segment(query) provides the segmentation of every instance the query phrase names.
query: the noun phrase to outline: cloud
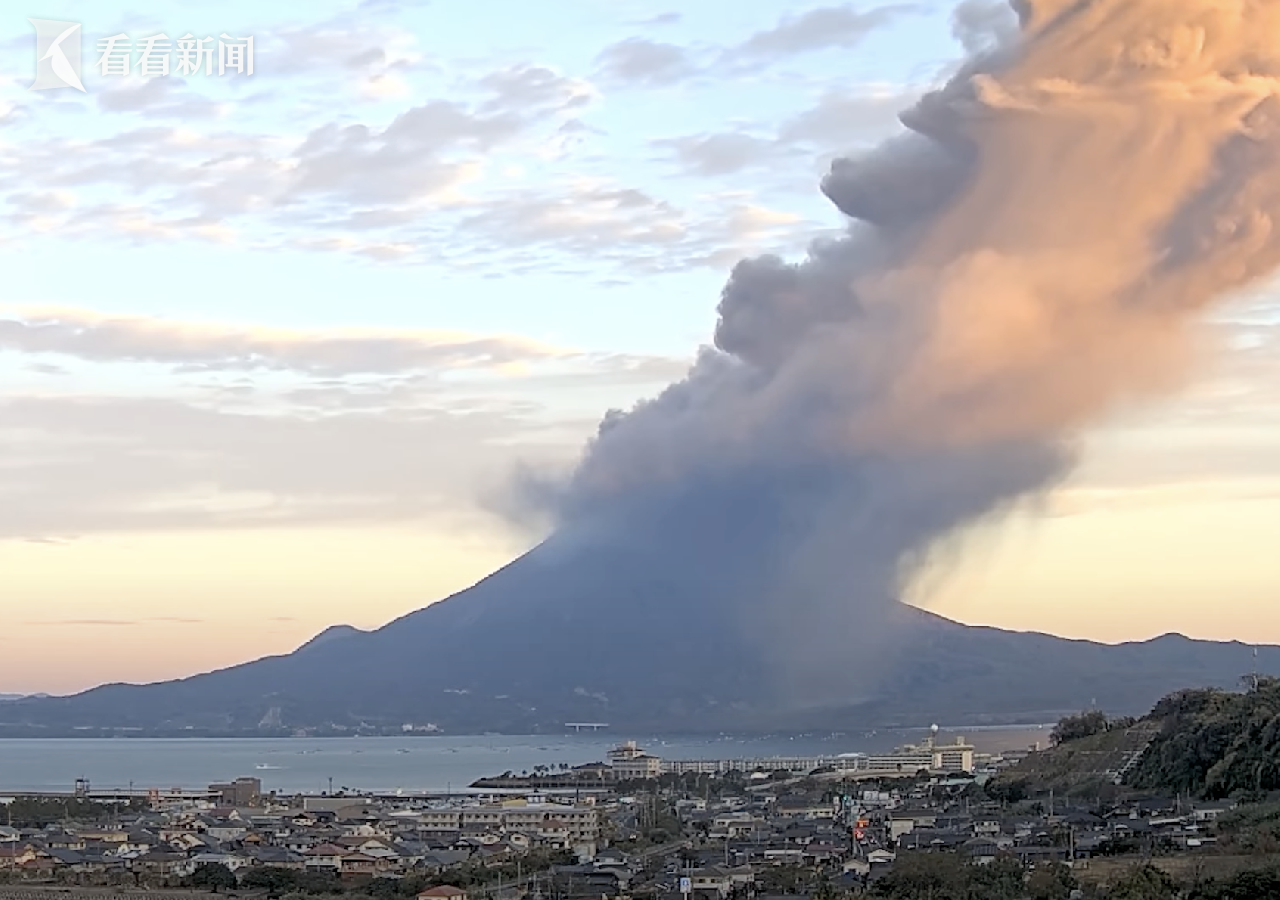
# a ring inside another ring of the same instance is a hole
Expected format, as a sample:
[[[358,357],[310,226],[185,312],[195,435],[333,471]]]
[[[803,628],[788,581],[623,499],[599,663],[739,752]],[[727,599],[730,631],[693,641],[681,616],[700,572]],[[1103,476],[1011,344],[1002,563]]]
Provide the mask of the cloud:
[[[255,372],[260,371],[292,372],[310,376],[404,375],[414,373],[470,372],[504,374],[517,366],[594,372],[598,377],[653,361],[648,358],[591,353],[554,346],[513,335],[478,335],[454,332],[357,330],[303,331],[104,314],[79,308],[0,306],[0,351],[64,356],[97,363],[156,363],[179,367],[185,371]]]
[[[989,51],[997,46],[1011,42],[1016,39],[1018,28],[1017,16],[1009,4],[1003,0],[963,0],[954,9],[952,15],[952,33],[967,53],[973,55]]]
[[[477,85],[492,92],[493,96],[482,108],[488,110],[523,109],[538,109],[556,111],[579,110],[598,98],[598,93],[590,83],[582,79],[567,76],[551,67],[523,63],[492,72],[478,79]]]
[[[443,158],[442,151],[456,149],[483,154],[523,133],[529,122],[511,110],[477,114],[454,102],[436,99],[401,114],[379,133],[362,125],[341,126],[335,123],[313,130],[293,154],[294,165],[276,201],[286,205],[314,196],[361,204],[408,202],[427,198],[461,182],[475,168],[472,162]]]
[[[55,140],[23,146],[0,172],[0,185],[39,185],[56,189],[91,186],[113,188],[135,196],[168,190],[165,218],[143,204],[102,203],[58,226],[72,235],[119,235],[132,209],[155,237],[180,230],[187,224],[216,225],[229,217],[260,215],[297,226],[322,227],[333,204],[403,207],[430,201],[473,178],[484,154],[523,135],[532,124],[530,117],[511,111],[475,112],[451,101],[431,101],[402,113],[383,129],[333,124],[317,127],[291,148],[271,136],[198,133],[182,128],[147,128],[88,143]],[[8,220],[25,228],[33,222],[29,212],[19,209]],[[20,197],[37,192],[28,187],[16,195]]]
[[[691,174],[703,177],[712,177],[735,173],[755,165],[764,165],[777,157],[783,148],[777,141],[741,133],[715,133],[654,141],[656,146],[669,148],[685,170]]]
[[[757,134],[740,131],[703,133],[655,140],[654,146],[667,151],[686,174],[702,178],[726,176],[749,170],[769,168],[776,171],[799,153],[846,151],[881,140],[902,129],[897,112],[918,98],[921,90],[893,85],[868,85],[825,92],[812,107],[781,121],[770,134]]]
[[[645,38],[633,37],[610,45],[601,51],[596,61],[601,77],[612,81],[643,86],[657,87],[675,84],[698,74],[700,66],[695,62],[691,51],[673,44],[655,41]]]
[[[553,247],[572,256],[627,268],[633,272],[670,272],[705,266],[721,268],[765,241],[778,239],[806,224],[800,216],[758,205],[747,193],[731,192],[704,195],[695,209],[684,208],[642,190],[620,186],[603,179],[577,179],[563,185],[513,190],[477,206],[461,219],[461,228],[474,233],[479,243],[473,253],[501,253],[516,265],[547,271],[544,248]]]
[[[238,132],[188,124],[135,127],[91,141],[41,136],[14,145],[0,160],[0,221],[22,236],[57,234],[64,239],[99,239],[140,244],[175,241],[201,241],[264,249],[283,246],[348,254],[381,264],[448,264],[469,253],[472,235],[464,224],[497,220],[480,214],[511,193],[486,190],[485,180],[511,184],[499,160],[518,161],[521,166],[562,163],[577,155],[594,132],[581,118],[599,98],[591,83],[544,65],[520,62],[476,76],[452,99],[426,99],[375,126],[346,118],[313,125],[300,134]],[[154,81],[125,86],[101,101],[114,109],[161,115],[177,92]],[[486,255],[498,251],[498,234],[481,234]]]
[[[1256,289],[1280,267],[1280,174],[1279,53],[1268,37],[1280,26],[1280,8],[1260,3],[1229,6],[1210,0],[1025,0],[1018,44],[994,46],[901,114],[906,129],[873,149],[833,162],[821,191],[852,222],[843,236],[816,241],[798,263],[773,254],[738,263],[721,294],[714,339],[682,380],[629,410],[607,413],[569,477],[526,478],[513,495],[520,512],[545,514],[553,528],[546,548],[572,584],[600,558],[623,558],[663,575],[662,602],[713,621],[739,624],[797,698],[848,704],[839,675],[850,657],[883,651],[901,599],[930,552],[950,538],[1055,489],[1076,468],[1082,435],[1115,416],[1169,397],[1185,386],[1201,359],[1204,317],[1246,289]],[[760,46],[773,53],[820,45],[799,14]]]
[[[28,626],[63,627],[132,627],[150,624],[203,624],[207,620],[192,618],[163,616],[132,619],[65,619],[55,620],[25,621],[20,624]]]
[[[470,499],[499,471],[510,454],[504,443],[526,432],[537,433],[539,424],[509,413],[479,409],[451,411],[429,407],[333,412],[318,416],[286,410],[232,411],[198,403],[159,398],[35,396],[0,398],[0,499],[0,539],[74,536],[107,531],[273,526],[465,519]]]
[[[848,49],[858,45],[875,30],[891,24],[904,15],[920,11],[916,5],[895,4],[862,11],[850,5],[821,7],[785,16],[773,26],[753,33],[737,43],[718,47],[690,48],[641,36],[634,36],[609,45],[596,58],[599,78],[618,84],[646,87],[666,87],[703,75],[718,77],[754,71],[800,54],[827,49]]]
[[[683,20],[683,16],[680,12],[670,12],[660,13],[638,21],[634,24],[641,26],[663,26],[676,24]]]
[[[812,146],[848,149],[859,144],[879,141],[901,128],[899,113],[913,104],[923,92],[922,88],[903,85],[869,84],[826,91],[813,106],[785,120],[778,129],[777,141],[791,145],[807,143]]]
[[[345,74],[368,78],[381,74],[427,68],[433,65],[419,52],[415,35],[397,27],[374,25],[353,16],[340,16],[331,20],[305,26],[277,29],[257,49],[261,62],[259,68],[280,76]]]
[[[1053,517],[1062,517],[1157,509],[1181,506],[1194,506],[1275,501],[1280,500],[1280,473],[1271,477],[1219,479],[1168,483],[1153,485],[1133,485],[1116,488],[1074,487],[1053,492],[1042,507],[1044,514]]]
[[[727,58],[738,62],[751,60],[770,62],[800,54],[829,49],[850,49],[857,46],[873,31],[893,23],[904,15],[919,12],[921,8],[913,4],[892,4],[863,11],[851,5],[814,8],[801,13],[788,14],[774,26],[754,33],[727,52]]]
[[[95,99],[100,110],[106,113],[137,113],[148,118],[166,118],[188,120],[217,118],[226,114],[230,108],[229,104],[215,101],[185,89],[186,83],[181,77],[171,76],[126,80],[95,93]]]
[[[517,452],[549,460],[563,457],[589,426],[578,410],[592,407],[591,392],[642,392],[680,372],[684,360],[565,349],[515,336],[412,331],[305,331],[104,314],[78,308],[0,307],[0,351],[36,361],[0,397],[0,540],[65,540],[103,531],[284,526],[432,520],[479,528],[473,499],[499,480]],[[158,385],[146,367],[166,366],[169,373]],[[66,368],[47,366],[45,359],[72,361]]]

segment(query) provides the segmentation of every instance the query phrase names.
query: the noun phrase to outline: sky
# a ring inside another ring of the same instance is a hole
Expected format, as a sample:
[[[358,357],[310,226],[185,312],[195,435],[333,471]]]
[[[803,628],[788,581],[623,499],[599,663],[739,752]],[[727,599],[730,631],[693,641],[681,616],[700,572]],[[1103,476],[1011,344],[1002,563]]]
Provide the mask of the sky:
[[[703,0],[681,7],[656,0],[561,0],[557,3],[366,0],[216,4],[63,0],[0,17],[0,693],[73,691],[104,682],[158,680],[288,651],[335,622],[369,629],[467,586],[536,542],[491,511],[514,466],[569,464],[608,408],[626,408],[681,376],[714,327],[718,295],[734,262],[760,252],[800,259],[807,244],[844,224],[817,187],[831,161],[895,134],[898,111],[945,78],[963,56],[949,1],[890,5]],[[1280,309],[1269,287],[1202,324],[1203,354],[1185,391],[1161,406],[1128,410],[1081,439],[1084,465],[1049,495],[940,548],[909,600],[960,621],[1115,642],[1168,633],[1280,643],[1280,569],[1272,537],[1280,526]],[[253,74],[107,75],[97,69],[99,40],[123,33],[136,46],[155,35],[254,41]],[[84,88],[31,91],[37,58],[30,17],[82,23]]]

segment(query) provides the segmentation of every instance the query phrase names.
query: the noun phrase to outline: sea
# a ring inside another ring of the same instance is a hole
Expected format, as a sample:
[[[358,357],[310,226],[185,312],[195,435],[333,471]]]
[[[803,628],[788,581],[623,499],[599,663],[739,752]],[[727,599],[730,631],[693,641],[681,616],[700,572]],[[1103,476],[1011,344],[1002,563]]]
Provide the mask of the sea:
[[[93,789],[197,789],[239,777],[260,777],[264,790],[292,794],[321,793],[332,790],[383,792],[461,792],[479,777],[531,771],[537,766],[576,765],[605,760],[607,752],[624,740],[635,740],[651,754],[668,759],[745,759],[887,752],[906,743],[920,743],[930,735],[926,728],[843,734],[758,737],[649,736],[600,732],[559,735],[510,736],[506,735],[250,739],[159,739],[137,738],[87,739],[0,739],[0,795],[32,791],[71,791],[78,779],[87,779]],[[943,729],[936,740],[949,743],[962,736],[980,752],[998,752],[1047,742],[1052,725]]]

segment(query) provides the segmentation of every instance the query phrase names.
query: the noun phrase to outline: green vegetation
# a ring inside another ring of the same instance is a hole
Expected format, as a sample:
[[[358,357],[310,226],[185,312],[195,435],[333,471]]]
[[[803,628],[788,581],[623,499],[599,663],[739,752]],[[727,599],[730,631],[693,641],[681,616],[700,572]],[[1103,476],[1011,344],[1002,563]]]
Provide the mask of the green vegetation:
[[[196,868],[190,879],[190,886],[199,889],[209,890],[215,893],[224,889],[229,890],[237,887],[238,881],[236,876],[231,869],[222,864],[205,864]]]
[[[1081,796],[1106,800],[1117,793],[1116,778],[1126,762],[1135,757],[1159,731],[1159,724],[1145,720],[1136,723],[1129,719],[1105,720],[1106,726],[1100,728],[1097,719],[1092,718],[1082,727],[1075,723],[1082,717],[1067,717],[1055,730],[1055,735],[1066,735],[1055,746],[1031,755],[1017,766],[993,779],[986,786],[986,793],[994,799],[1011,804],[1051,791],[1060,796]]]
[[[1264,854],[1268,855],[1280,853],[1280,802],[1242,806],[1218,817],[1215,824],[1220,846],[1224,852],[1236,852],[1244,854]]]
[[[1178,900],[1181,894],[1179,885],[1171,876],[1156,866],[1149,864],[1143,864],[1135,867],[1108,886],[1106,897],[1110,900]]]
[[[1187,900],[1278,900],[1280,896],[1280,868],[1272,867],[1267,869],[1241,872],[1230,879],[1219,881],[1210,881],[1194,886],[1187,896]]]
[[[335,873],[307,872],[275,867],[265,866],[248,869],[240,879],[240,886],[246,889],[266,891],[268,897],[278,897],[287,892],[296,892],[306,894],[334,894],[342,892],[342,884]]]
[[[1214,689],[1184,690],[1162,699],[1144,719],[1112,718],[1093,710],[1061,719],[1052,734],[1053,747],[1031,756],[987,785],[988,796],[1012,804],[1052,791],[1062,796],[1087,796],[1105,800],[1119,792],[1119,781],[1128,788],[1176,793],[1211,800],[1233,798],[1248,802],[1264,801],[1269,793],[1280,790],[1280,679],[1262,678],[1255,688],[1243,693]]]
[[[575,861],[571,852],[532,852],[517,862],[513,860],[500,863],[466,863],[432,875],[413,875],[401,878],[376,877],[355,882],[344,882],[333,872],[302,871],[270,866],[247,868],[238,876],[222,864],[202,865],[182,883],[184,887],[216,892],[236,888],[264,892],[269,898],[331,896],[371,897],[380,900],[397,900],[414,897],[424,889],[442,885],[454,885],[481,894],[498,885],[510,886],[519,878],[550,869],[554,865],[564,865]]]
[[[1137,721],[1131,717],[1111,718],[1101,711],[1091,710],[1075,715],[1064,717],[1057,725],[1051,734],[1051,742],[1056,745],[1077,741],[1116,730],[1131,728]]]
[[[1003,857],[988,865],[971,864],[951,853],[904,853],[899,856],[892,873],[872,885],[869,896],[886,900],[1069,900],[1073,896],[1111,900],[1280,900],[1280,865],[1238,872],[1227,878],[1201,880],[1188,877],[1178,878],[1151,862],[1137,863],[1116,873],[1103,884],[1080,884],[1069,867],[1058,863],[1040,866],[1026,874],[1015,860]]]
[[[1028,877],[1017,859],[1002,857],[987,865],[969,863],[954,853],[900,853],[890,874],[873,884],[870,895],[888,900],[1025,900],[1067,900],[1078,886],[1068,867],[1058,864],[1039,867]]]
[[[43,828],[49,825],[70,821],[85,823],[107,822],[123,813],[145,809],[145,804],[138,800],[128,804],[104,804],[81,797],[56,798],[46,797],[19,796],[0,810],[0,823],[23,828]]]
[[[1161,722],[1161,729],[1128,782],[1135,787],[1179,791],[1214,799],[1230,797],[1259,798],[1267,792],[1280,789],[1280,679],[1260,679],[1256,689],[1242,694],[1216,690],[1190,690],[1171,695],[1158,703],[1148,718]]]

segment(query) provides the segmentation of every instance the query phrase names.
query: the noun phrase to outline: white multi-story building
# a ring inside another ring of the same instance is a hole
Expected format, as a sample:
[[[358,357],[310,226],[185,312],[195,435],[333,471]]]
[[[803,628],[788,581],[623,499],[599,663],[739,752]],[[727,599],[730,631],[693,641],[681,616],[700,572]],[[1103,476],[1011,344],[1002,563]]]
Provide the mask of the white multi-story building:
[[[662,775],[664,770],[662,760],[645,752],[635,741],[628,741],[608,752],[608,758],[612,771],[613,778],[618,781],[654,779]]]
[[[934,759],[934,769],[946,772],[972,772],[975,767],[974,758],[975,748],[965,742],[964,737],[958,737],[954,744],[935,746],[933,751]]]
[[[575,805],[550,802],[536,796],[503,801],[501,805],[501,822],[503,830],[514,831],[538,830],[545,826],[557,831],[563,829],[574,842],[595,841],[599,834],[599,816],[597,808],[591,802]]]
[[[595,841],[599,833],[599,812],[591,802],[574,805],[549,801],[537,796],[527,798],[511,799],[495,803],[485,803],[463,806],[427,809],[420,812],[418,818],[424,832],[453,832],[469,827],[484,828],[495,832],[564,833],[571,841]]]
[[[614,762],[612,767],[615,780],[620,781],[655,779],[663,775],[663,762],[660,758],[648,755],[643,755]]]

